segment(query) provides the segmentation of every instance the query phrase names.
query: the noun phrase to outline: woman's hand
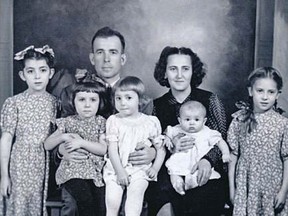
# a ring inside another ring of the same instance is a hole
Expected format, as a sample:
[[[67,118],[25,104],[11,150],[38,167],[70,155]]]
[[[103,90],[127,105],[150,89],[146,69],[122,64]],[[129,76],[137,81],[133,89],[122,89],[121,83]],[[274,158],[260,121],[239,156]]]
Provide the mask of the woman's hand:
[[[199,162],[194,165],[191,171],[191,175],[192,174],[197,170],[198,170],[197,181],[198,185],[201,186],[205,185],[209,179],[211,175],[212,171],[210,162],[209,161],[205,159],[201,159]]]
[[[287,194],[286,193],[284,190],[280,190],[278,194],[276,196],[274,202],[274,207],[275,211],[279,213],[280,212],[281,212],[284,207],[286,199]]]
[[[11,182],[9,177],[2,176],[1,179],[1,192],[2,196],[7,197],[10,195],[11,191]]]
[[[124,169],[123,171],[122,171],[118,173],[117,174],[117,183],[120,185],[124,186],[128,186],[130,182],[130,177]]]
[[[135,149],[135,151],[129,154],[129,158],[128,159],[131,164],[132,162],[132,165],[145,165],[149,164],[155,159],[156,155],[156,150],[152,147],[147,146],[147,145],[141,142],[142,143],[138,143]]]
[[[180,133],[175,136],[174,136],[172,140],[174,148],[173,147],[172,153],[180,152],[184,152],[190,149],[194,146],[194,143],[195,139],[190,136],[188,136],[182,133]]]

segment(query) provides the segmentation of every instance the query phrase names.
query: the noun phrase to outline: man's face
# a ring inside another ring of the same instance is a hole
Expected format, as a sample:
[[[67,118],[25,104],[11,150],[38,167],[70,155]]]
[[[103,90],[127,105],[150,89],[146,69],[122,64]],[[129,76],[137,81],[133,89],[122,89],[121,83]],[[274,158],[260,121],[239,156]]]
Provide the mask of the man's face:
[[[112,83],[116,81],[120,78],[120,71],[121,67],[125,64],[126,60],[126,55],[122,52],[122,48],[120,40],[117,36],[110,36],[112,37],[102,38],[104,37],[99,37],[94,40],[93,49],[94,47],[94,53],[90,53],[89,57],[90,57],[91,64],[94,65],[97,75],[104,79],[107,82],[111,84]]]

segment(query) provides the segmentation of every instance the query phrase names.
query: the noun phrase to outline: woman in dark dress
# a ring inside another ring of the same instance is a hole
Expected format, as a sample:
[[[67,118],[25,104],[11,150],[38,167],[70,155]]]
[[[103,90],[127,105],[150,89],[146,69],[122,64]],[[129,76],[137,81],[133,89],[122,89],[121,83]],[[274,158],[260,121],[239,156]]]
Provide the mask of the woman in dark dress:
[[[204,65],[199,58],[191,49],[183,47],[179,48],[175,47],[165,47],[161,53],[160,58],[155,67],[154,76],[160,85],[170,88],[168,92],[162,96],[154,100],[154,115],[158,117],[161,123],[163,132],[168,125],[174,126],[178,123],[179,109],[181,105],[187,101],[194,100],[201,102],[207,108],[207,121],[206,125],[212,129],[217,130],[221,133],[224,139],[226,138],[226,118],[223,106],[216,94],[197,88],[201,84],[206,72]],[[214,146],[200,161],[198,167],[198,181],[199,187],[188,190],[184,196],[178,195],[172,186],[164,163],[158,175],[158,181],[150,184],[146,193],[149,215],[163,215],[167,215],[167,212],[161,214],[164,205],[171,203],[173,208],[174,214],[178,216],[189,215],[211,215],[215,216],[219,215],[224,206],[225,194],[224,185],[222,179],[208,180],[213,166],[219,173],[223,174],[223,165],[221,159],[221,153],[218,147]],[[184,137],[172,139],[175,146],[175,151],[184,151],[193,147],[193,140],[188,140]],[[166,160],[171,155],[167,152]]]

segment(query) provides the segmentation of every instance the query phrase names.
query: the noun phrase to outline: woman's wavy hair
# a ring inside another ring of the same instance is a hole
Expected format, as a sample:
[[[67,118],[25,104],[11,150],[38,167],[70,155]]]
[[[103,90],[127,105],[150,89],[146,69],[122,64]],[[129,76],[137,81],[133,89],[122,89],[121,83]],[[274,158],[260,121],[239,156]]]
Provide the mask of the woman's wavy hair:
[[[117,90],[122,91],[132,91],[136,92],[139,98],[139,111],[141,112],[143,107],[146,103],[147,102],[147,98],[145,94],[145,87],[143,82],[138,77],[132,76],[126,76],[118,81],[113,88],[112,92],[113,100],[113,102],[112,103],[115,108],[115,93]]]
[[[190,48],[183,47],[177,48],[179,47],[174,47],[166,46],[162,51],[159,59],[157,63],[156,64],[154,72],[154,77],[158,83],[162,86],[170,87],[170,85],[167,78],[165,78],[166,69],[167,65],[167,61],[169,56],[174,54],[189,55],[191,59],[192,68],[192,72],[193,72],[190,84],[192,88],[195,88],[199,86],[202,82],[202,81],[206,74],[206,69],[204,64],[197,55],[197,54],[193,52]]]
[[[76,113],[75,105],[74,101],[77,93],[80,92],[86,92],[97,93],[99,96],[99,107],[97,113],[97,115],[102,115],[100,116],[108,117],[111,111],[109,109],[110,102],[109,99],[110,98],[107,91],[105,87],[102,83],[95,81],[84,82],[80,81],[81,82],[78,82],[73,85],[71,98],[70,100],[70,104],[73,108],[75,115]]]

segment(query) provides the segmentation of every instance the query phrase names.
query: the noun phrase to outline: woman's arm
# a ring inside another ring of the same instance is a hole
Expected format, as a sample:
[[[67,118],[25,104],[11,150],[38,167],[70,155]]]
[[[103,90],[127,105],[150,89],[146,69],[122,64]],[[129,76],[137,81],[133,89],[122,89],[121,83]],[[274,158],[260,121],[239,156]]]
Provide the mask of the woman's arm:
[[[237,156],[232,153],[230,155],[230,161],[228,167],[228,174],[229,184],[229,188],[230,200],[232,204],[234,204],[235,188],[235,170],[238,159],[238,156]]]
[[[5,197],[9,195],[11,191],[11,185],[9,171],[9,164],[11,152],[11,149],[13,137],[10,133],[4,132],[2,134],[0,147],[1,147],[0,151],[0,155],[1,173],[1,194]]]

